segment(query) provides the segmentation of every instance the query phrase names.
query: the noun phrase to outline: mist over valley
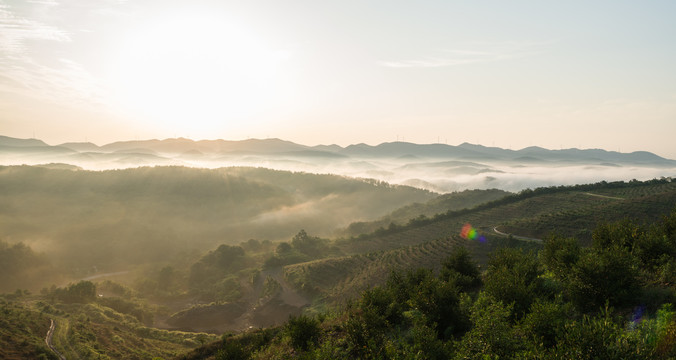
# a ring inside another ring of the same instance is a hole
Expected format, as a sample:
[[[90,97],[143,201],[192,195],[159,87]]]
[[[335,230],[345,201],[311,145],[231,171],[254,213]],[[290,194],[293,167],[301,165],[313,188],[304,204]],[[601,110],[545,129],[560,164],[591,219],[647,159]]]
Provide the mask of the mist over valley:
[[[182,166],[213,169],[224,167],[257,167],[298,172],[342,175],[354,178],[370,178],[394,184],[408,185],[440,193],[474,189],[498,189],[515,192],[528,188],[557,185],[570,185],[602,181],[641,180],[672,176],[676,169],[676,162],[645,151],[626,153],[596,149],[570,149],[550,150],[534,146],[518,150],[512,150],[465,143],[455,146],[443,144],[417,144],[402,142],[383,143],[375,146],[359,144],[342,147],[335,145],[306,146],[278,139],[254,139],[238,141],[214,140],[197,141],[181,138],[116,142],[100,146],[90,143],[66,143],[58,145],[48,145],[41,140],[0,137],[0,163],[7,165],[22,165],[70,164],[87,170],[123,169],[144,166]]]
[[[591,252],[603,237],[635,236],[637,257],[657,267],[645,275],[661,287],[665,300],[676,296],[669,284],[673,268],[669,245],[649,241],[671,241],[670,225],[676,218],[676,162],[648,152],[621,153],[596,149],[549,150],[536,147],[511,150],[473,145],[415,144],[402,142],[365,145],[311,147],[277,139],[235,141],[174,139],[118,142],[100,146],[85,142],[50,146],[40,140],[0,137],[0,294],[0,302],[10,321],[29,321],[36,334],[7,335],[4,347],[23,354],[62,354],[84,357],[102,354],[134,358],[158,355],[181,358],[222,357],[221,344],[260,335],[285,338],[298,321],[320,321],[331,308],[356,320],[352,300],[363,308],[382,287],[392,287],[404,275],[403,286],[442,286],[471,302],[483,281],[490,283],[497,256],[516,256],[523,265],[539,257],[526,254],[573,241],[578,252]],[[477,276],[473,281],[459,275],[436,285],[458,256],[473,260]],[[339,336],[352,336],[348,325],[337,325]],[[580,309],[586,302],[570,297]],[[341,317],[321,321],[340,324]],[[43,347],[51,341],[57,344],[52,350]],[[271,350],[277,344],[261,340]],[[410,307],[412,300],[396,306]],[[613,300],[622,306],[628,299]]]

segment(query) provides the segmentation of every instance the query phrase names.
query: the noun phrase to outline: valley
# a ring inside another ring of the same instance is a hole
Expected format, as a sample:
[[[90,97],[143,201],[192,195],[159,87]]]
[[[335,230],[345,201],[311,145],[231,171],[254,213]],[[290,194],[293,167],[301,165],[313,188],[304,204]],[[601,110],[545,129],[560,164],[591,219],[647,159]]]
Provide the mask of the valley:
[[[0,360],[615,360],[676,360],[676,20],[676,1],[342,1],[0,0]]]
[[[630,221],[645,229],[637,234],[646,234],[675,209],[676,183],[671,178],[608,182],[527,189],[514,193],[494,189],[461,191],[444,194],[371,180],[243,167],[211,169],[163,167],[94,171],[27,166],[1,166],[0,183],[7,191],[0,193],[0,257],[3,268],[1,304],[9,322],[27,326],[8,325],[0,347],[13,350],[1,354],[6,359],[30,357],[81,359],[94,358],[194,358],[195,351],[220,360],[218,349],[228,338],[239,339],[261,335],[270,349],[277,345],[268,342],[285,335],[289,319],[321,319],[323,326],[346,326],[339,323],[366,294],[390,283],[390,277],[415,270],[443,274],[447,261],[464,248],[483,278],[488,277],[496,254],[506,250],[522,253],[542,252],[556,239],[573,239],[579,247],[593,247],[600,227]],[[668,266],[660,279],[664,302],[673,296]],[[476,235],[471,238],[460,233],[469,223]]]

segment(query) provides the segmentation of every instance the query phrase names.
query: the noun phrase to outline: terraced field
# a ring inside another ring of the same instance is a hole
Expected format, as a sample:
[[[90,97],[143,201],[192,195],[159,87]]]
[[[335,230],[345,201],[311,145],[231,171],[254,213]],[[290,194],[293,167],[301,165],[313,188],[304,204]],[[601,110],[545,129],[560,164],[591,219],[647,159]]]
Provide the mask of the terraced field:
[[[543,238],[552,233],[576,237],[584,244],[591,239],[591,230],[599,223],[617,221],[627,217],[640,220],[656,220],[676,207],[676,182],[663,181],[654,183],[598,184],[593,186],[544,189],[530,193],[524,193],[466,210],[450,212],[416,224],[388,229],[348,239],[336,240],[337,245],[349,256],[324,259],[286,266],[284,272],[286,279],[300,290],[313,296],[333,302],[345,301],[366,288],[383,283],[391,271],[422,267],[437,269],[455,246],[466,246],[479,263],[484,263],[492,251],[501,246],[539,247],[537,243],[530,243],[493,235],[491,230],[497,226],[503,232],[528,237]],[[465,240],[458,235],[465,223],[471,223],[488,241],[482,242]]]
[[[201,340],[214,340],[216,336],[205,334],[162,330],[143,326],[135,319],[130,316],[96,304],[60,304],[53,307],[39,302],[42,312],[49,315],[55,322],[55,328],[52,339],[53,347],[67,359],[113,358],[140,359],[150,358],[154,355],[171,356],[181,353],[199,345]]]
[[[286,279],[297,288],[329,303],[342,303],[352,298],[364,290],[383,283],[392,271],[404,271],[417,268],[428,268],[437,271],[441,266],[442,261],[449,256],[453,249],[458,246],[464,246],[470,250],[474,258],[482,265],[486,262],[491,252],[502,246],[518,246],[528,248],[533,248],[540,245],[510,240],[487,234],[484,242],[475,241],[464,239],[457,235],[390,250],[319,260],[286,266],[284,272]]]
[[[570,194],[570,198],[576,198],[575,206],[570,208],[562,201],[562,208],[551,212],[505,222],[501,227],[501,231],[522,235],[542,238],[552,233],[575,237],[583,243],[588,243],[591,239],[592,230],[598,223],[615,221],[625,218],[629,218],[639,221],[652,221],[673,210],[676,205],[676,183],[671,183],[610,189],[600,189],[593,192],[575,192]]]

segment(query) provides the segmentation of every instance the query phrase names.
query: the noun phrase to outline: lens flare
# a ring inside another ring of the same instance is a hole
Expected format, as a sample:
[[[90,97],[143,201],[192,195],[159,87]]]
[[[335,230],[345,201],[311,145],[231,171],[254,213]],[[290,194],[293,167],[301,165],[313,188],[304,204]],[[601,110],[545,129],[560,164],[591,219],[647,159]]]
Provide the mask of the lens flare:
[[[465,239],[472,240],[477,240],[481,242],[485,242],[487,240],[486,239],[483,235],[479,235],[478,231],[474,228],[468,223],[466,223],[462,228],[460,234],[461,237]]]

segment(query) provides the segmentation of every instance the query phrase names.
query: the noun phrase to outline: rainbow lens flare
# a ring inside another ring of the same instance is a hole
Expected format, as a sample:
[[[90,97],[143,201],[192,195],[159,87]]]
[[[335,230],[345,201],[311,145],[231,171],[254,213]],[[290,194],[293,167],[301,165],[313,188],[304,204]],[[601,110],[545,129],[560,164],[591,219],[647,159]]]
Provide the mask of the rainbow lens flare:
[[[477,240],[481,242],[485,242],[486,240],[484,236],[483,235],[479,235],[476,229],[471,226],[471,224],[467,223],[462,227],[460,234],[461,237],[465,239],[473,240]]]

